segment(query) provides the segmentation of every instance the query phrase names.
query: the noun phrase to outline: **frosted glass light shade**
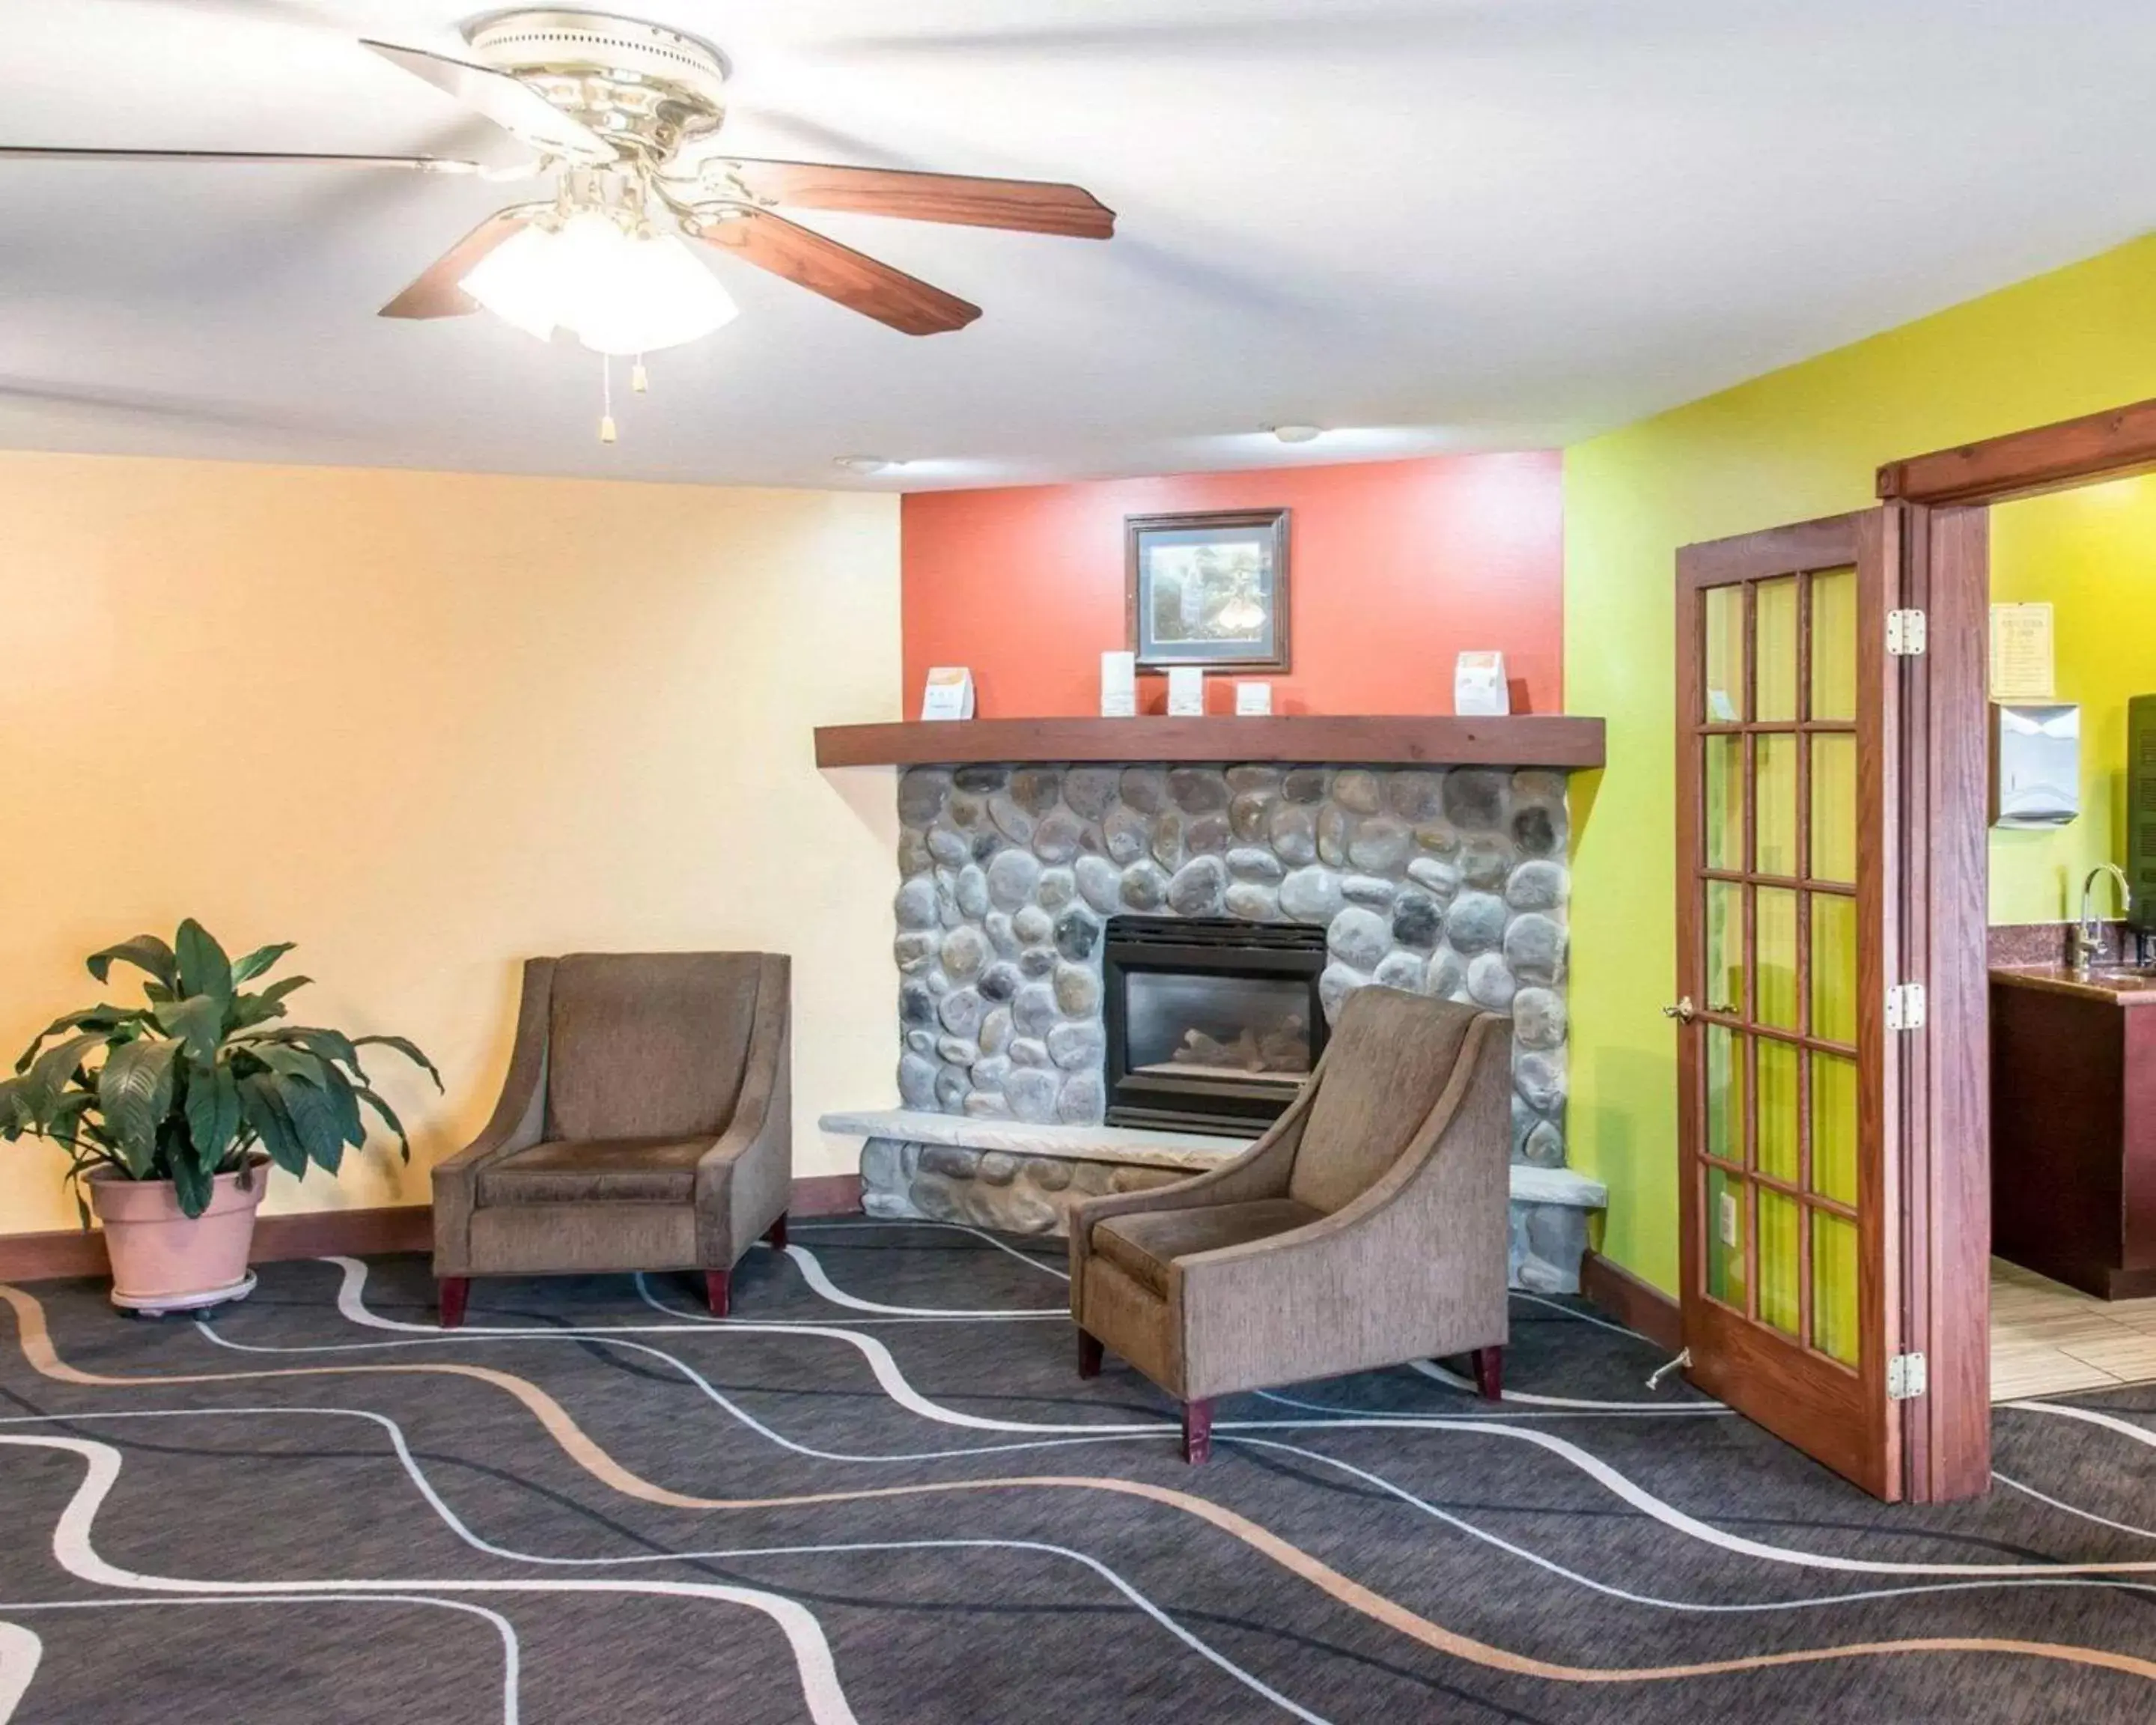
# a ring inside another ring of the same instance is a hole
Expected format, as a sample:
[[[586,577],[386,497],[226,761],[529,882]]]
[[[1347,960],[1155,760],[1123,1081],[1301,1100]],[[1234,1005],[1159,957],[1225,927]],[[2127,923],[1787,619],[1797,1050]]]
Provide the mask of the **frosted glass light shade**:
[[[588,211],[572,216],[557,229],[529,225],[487,255],[462,280],[461,287],[487,310],[543,341],[557,328],[567,329],[593,350],[617,356],[650,352],[698,339],[730,321],[739,310],[718,281],[675,235],[630,235],[607,215]]]

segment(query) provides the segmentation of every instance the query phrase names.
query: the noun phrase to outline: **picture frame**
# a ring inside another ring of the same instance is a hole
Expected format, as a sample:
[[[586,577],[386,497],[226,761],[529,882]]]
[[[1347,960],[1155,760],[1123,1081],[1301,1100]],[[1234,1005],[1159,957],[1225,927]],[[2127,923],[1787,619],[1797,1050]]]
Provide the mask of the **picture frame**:
[[[1139,671],[1194,665],[1208,670],[1287,670],[1290,667],[1289,510],[1284,507],[1126,516],[1127,637]]]

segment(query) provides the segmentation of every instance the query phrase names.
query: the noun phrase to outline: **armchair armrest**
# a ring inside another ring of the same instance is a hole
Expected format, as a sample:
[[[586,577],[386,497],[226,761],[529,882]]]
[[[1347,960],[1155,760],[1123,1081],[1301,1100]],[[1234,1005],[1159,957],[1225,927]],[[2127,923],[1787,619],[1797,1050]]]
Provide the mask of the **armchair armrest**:
[[[539,1142],[544,1127],[547,1028],[555,961],[552,957],[528,959],[524,965],[517,1022],[509,1066],[493,1113],[475,1139],[432,1169],[432,1181],[436,1275],[466,1274],[467,1243],[476,1174],[485,1165]]]
[[[1188,1396],[1199,1397],[1266,1384],[1294,1382],[1505,1339],[1508,1238],[1511,1042],[1507,1021],[1488,1015],[1471,1026],[1449,1082],[1407,1149],[1382,1178],[1337,1212],[1298,1230],[1177,1260],[1170,1304],[1180,1324]],[[1272,1322],[1253,1323],[1253,1313],[1270,1314]]]
[[[1068,1246],[1074,1316],[1080,1299],[1093,1225],[1112,1216],[1207,1204],[1228,1204],[1285,1196],[1312,1098],[1322,1077],[1325,1056],[1321,1056],[1318,1067],[1288,1108],[1262,1136],[1237,1158],[1185,1179],[1138,1191],[1096,1197],[1073,1206],[1068,1214]]]
[[[745,1057],[742,1085],[727,1127],[697,1161],[696,1179],[698,1243],[704,1263],[716,1268],[732,1265],[785,1210],[791,1197],[792,1155],[790,1062],[790,960],[783,955],[763,955],[760,959],[755,1016]]]

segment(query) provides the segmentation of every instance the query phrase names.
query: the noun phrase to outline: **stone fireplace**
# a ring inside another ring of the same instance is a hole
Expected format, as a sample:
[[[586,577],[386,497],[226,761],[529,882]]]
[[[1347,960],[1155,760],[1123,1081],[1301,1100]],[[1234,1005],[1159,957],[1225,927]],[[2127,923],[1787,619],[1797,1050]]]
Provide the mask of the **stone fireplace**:
[[[1528,1286],[1573,1287],[1595,1184],[1563,1173],[1568,817],[1564,773],[1538,768],[1224,764],[973,763],[910,768],[898,780],[901,884],[895,900],[901,1114],[829,1117],[826,1127],[864,1133],[865,1203],[870,1210],[1050,1230],[1086,1192],[1152,1183],[1216,1162],[1238,1147],[1195,1132],[1255,1137],[1286,1103],[1348,993],[1373,983],[1476,1003],[1514,1019],[1515,1271]],[[1522,1179],[1543,1197],[1518,1202]]]

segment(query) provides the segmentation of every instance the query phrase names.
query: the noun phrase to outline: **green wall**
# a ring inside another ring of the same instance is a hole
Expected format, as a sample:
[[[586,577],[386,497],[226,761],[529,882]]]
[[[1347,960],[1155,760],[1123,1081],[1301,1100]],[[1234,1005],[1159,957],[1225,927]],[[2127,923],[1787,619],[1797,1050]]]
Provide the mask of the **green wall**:
[[[1574,446],[1566,452],[1566,695],[1568,711],[1608,718],[1609,766],[1575,780],[1570,1159],[1612,1189],[1602,1249],[1616,1262],[1671,1291],[1678,1277],[1674,1029],[1659,1011],[1675,994],[1673,556],[1681,544],[1866,506],[1881,462],[2156,395],[2156,239],[2148,239]]]
[[[2090,867],[2103,860],[2123,864],[2126,703],[2132,696],[2156,693],[2156,479],[2143,477],[2008,504],[1994,510],[1991,540],[1992,594],[1995,600],[2048,600],[2054,608],[2056,697],[2082,705],[2082,814],[2064,829],[1990,834],[1990,912],[1993,923],[2058,921],[2079,915],[2080,886]],[[2107,916],[2114,902],[2107,883],[2097,901]]]

